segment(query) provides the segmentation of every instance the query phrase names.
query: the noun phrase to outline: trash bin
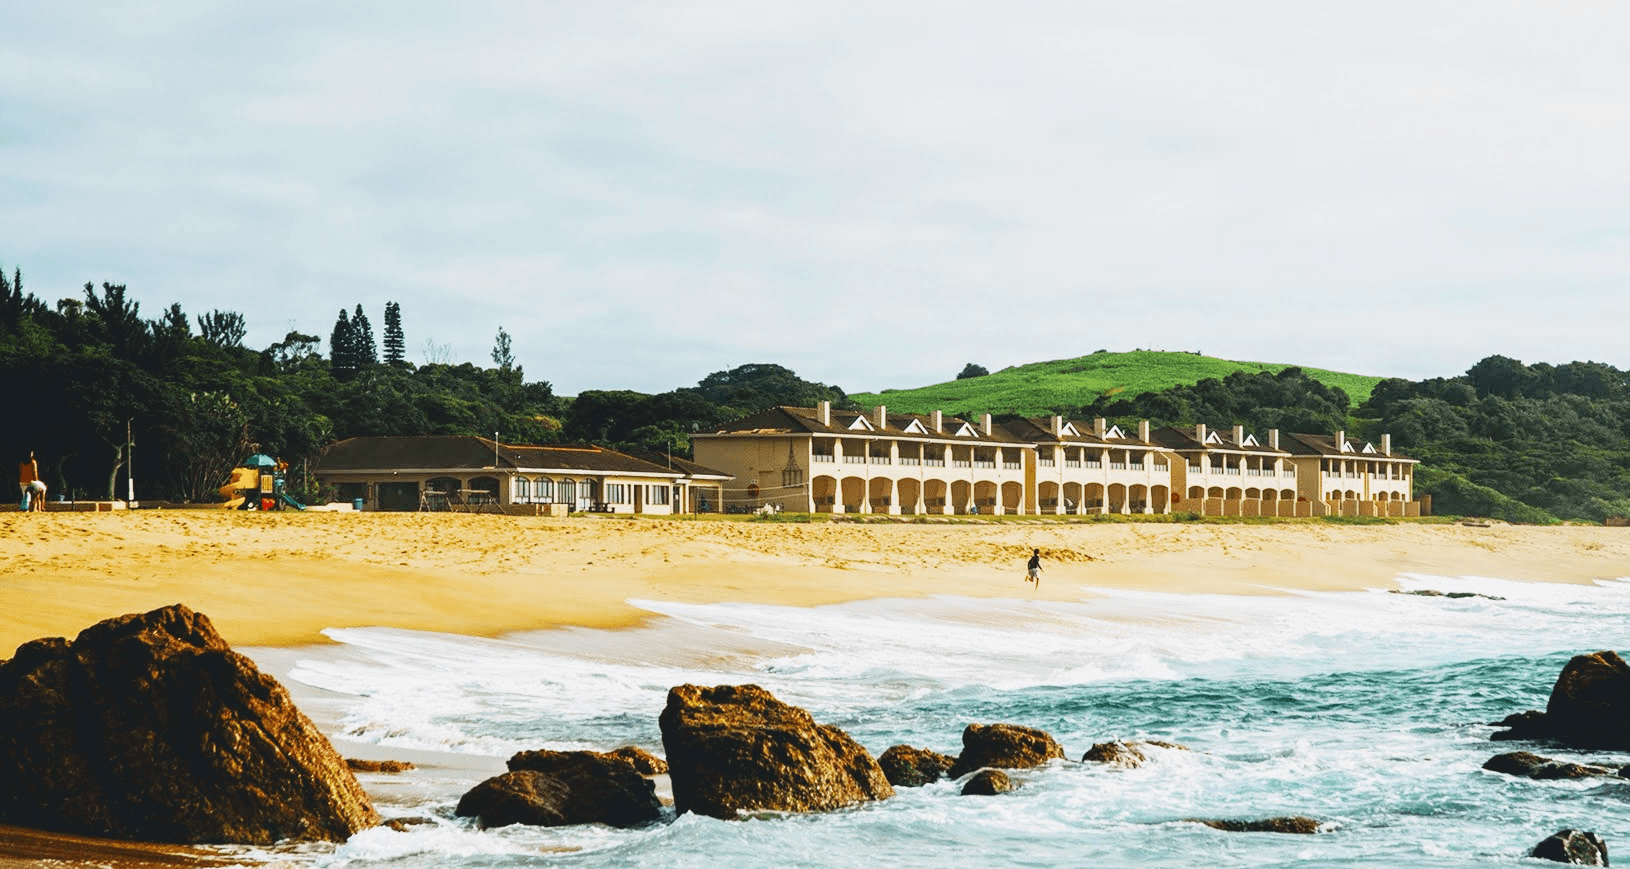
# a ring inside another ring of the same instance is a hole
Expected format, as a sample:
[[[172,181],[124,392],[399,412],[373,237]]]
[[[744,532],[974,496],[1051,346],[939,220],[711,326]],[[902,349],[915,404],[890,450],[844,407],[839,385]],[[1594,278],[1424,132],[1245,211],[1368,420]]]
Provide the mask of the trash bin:
[[[361,498],[357,498],[352,501],[354,510],[359,512],[364,511],[365,499]]]

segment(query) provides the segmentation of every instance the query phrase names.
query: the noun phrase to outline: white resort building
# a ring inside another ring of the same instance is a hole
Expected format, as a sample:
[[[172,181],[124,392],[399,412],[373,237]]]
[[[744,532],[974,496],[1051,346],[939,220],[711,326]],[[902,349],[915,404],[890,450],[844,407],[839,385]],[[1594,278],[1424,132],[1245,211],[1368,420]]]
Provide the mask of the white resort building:
[[[988,413],[974,422],[942,414],[891,414],[882,405],[870,412],[840,411],[823,402],[817,408],[774,407],[693,438],[695,462],[735,478],[723,492],[726,509],[750,510],[768,506],[791,511],[904,515],[1161,513],[1188,511],[1208,515],[1273,516],[1417,516],[1422,508],[1411,496],[1415,459],[1391,452],[1390,436],[1383,435],[1380,446],[1348,439],[1343,432],[1325,435],[1267,433],[1262,439],[1238,426],[1226,432],[1206,428],[1152,430],[1146,420],[1130,431],[1100,419],[1087,423],[1056,416],[996,424]]]

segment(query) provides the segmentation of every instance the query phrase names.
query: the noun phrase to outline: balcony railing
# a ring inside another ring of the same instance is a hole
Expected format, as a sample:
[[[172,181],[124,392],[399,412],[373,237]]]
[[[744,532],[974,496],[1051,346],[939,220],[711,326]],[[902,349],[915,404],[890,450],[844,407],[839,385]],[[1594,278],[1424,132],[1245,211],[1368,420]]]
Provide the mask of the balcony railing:
[[[945,466],[945,459],[940,459],[927,458],[922,460],[923,465],[928,466],[941,467]]]
[[[1080,460],[1066,460],[1064,464],[1065,468],[1079,468],[1083,465]]]
[[[845,454],[843,457],[843,462],[847,464],[865,464],[865,456]]]
[[[1055,460],[1051,459],[1038,459],[1038,467],[1055,467]]]
[[[954,459],[952,465],[956,468],[969,468],[973,466],[972,462],[968,460]]]
[[[1130,469],[1136,471],[1140,471],[1144,470],[1144,462],[1132,462],[1128,464]]]
[[[917,458],[905,457],[901,457],[899,461],[900,465],[919,466],[923,460]]]
[[[1169,464],[1163,463],[1155,463],[1153,466],[1153,470],[1158,473],[1169,472]]]
[[[893,463],[891,457],[886,455],[871,455],[868,463],[885,465]]]
[[[1015,462],[1003,461],[1003,468],[1007,470],[1018,470],[1022,469],[1022,462]]]
[[[1099,460],[1088,460],[1083,464],[1087,468],[1102,468],[1102,462]]]
[[[1197,474],[1202,473],[1202,465],[1195,463],[1189,463],[1187,467],[1189,473]]]
[[[826,453],[814,453],[812,456],[812,461],[819,463],[833,463],[837,460],[834,454]]]
[[[972,463],[974,467],[984,469],[995,469],[996,463],[992,460],[976,460]]]
[[[1119,462],[1111,461],[1109,467],[1113,470],[1127,470],[1127,462]]]

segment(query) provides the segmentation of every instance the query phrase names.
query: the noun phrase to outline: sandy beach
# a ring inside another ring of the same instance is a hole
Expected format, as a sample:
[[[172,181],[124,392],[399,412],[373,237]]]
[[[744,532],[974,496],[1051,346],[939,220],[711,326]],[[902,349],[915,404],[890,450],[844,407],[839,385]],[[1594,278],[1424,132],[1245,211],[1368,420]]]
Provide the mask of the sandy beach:
[[[1316,522],[1266,525],[1010,522],[983,524],[793,523],[602,517],[556,519],[444,514],[252,514],[221,511],[143,511],[93,514],[0,514],[0,650],[43,636],[69,636],[106,617],[182,602],[209,615],[230,643],[246,645],[294,645],[325,641],[319,632],[330,627],[385,626],[491,636],[513,631],[566,626],[613,628],[637,624],[649,615],[628,600],[704,603],[734,601],[806,606],[874,598],[930,596],[1089,598],[1094,587],[1242,594],[1391,587],[1400,575],[1415,573],[1577,583],[1630,576],[1630,532],[1623,528],[1425,525],[1338,525]],[[1045,571],[1038,591],[1023,582],[1023,565],[1032,547],[1042,549]]]

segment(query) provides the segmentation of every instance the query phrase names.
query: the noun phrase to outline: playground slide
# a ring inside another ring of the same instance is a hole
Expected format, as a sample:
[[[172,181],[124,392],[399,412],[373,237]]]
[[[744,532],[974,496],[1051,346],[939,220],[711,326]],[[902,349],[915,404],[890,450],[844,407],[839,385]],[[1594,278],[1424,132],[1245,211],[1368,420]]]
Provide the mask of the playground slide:
[[[294,499],[286,493],[278,493],[277,497],[283,502],[297,510],[304,511],[307,507]]]
[[[244,490],[258,490],[258,470],[251,468],[234,468],[229,482],[217,491],[229,500],[220,506],[226,509],[239,509],[246,499],[239,493]]]

